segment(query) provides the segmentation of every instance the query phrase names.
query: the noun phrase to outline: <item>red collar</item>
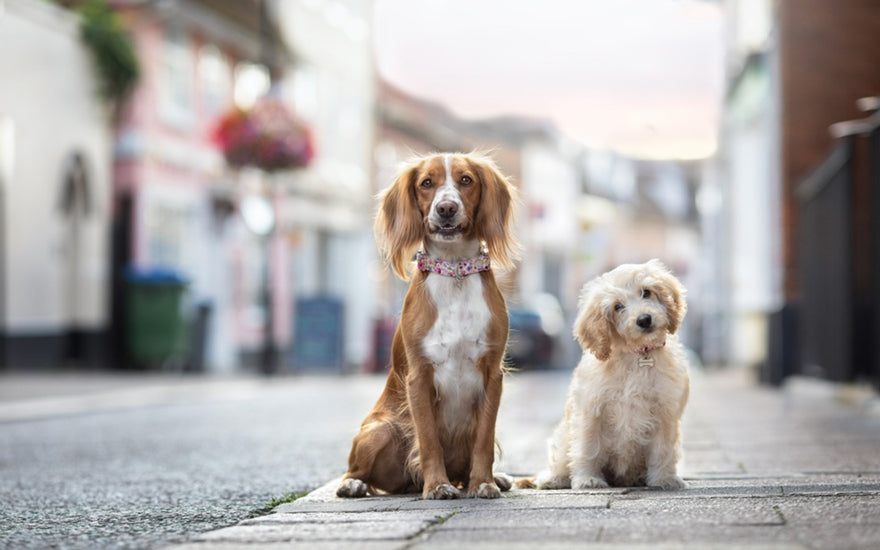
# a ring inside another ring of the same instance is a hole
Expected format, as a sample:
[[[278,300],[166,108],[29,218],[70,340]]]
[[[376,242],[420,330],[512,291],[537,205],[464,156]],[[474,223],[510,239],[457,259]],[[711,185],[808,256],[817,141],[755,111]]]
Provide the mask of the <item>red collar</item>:
[[[654,356],[650,354],[653,351],[665,347],[666,343],[665,340],[662,344],[651,346],[645,346],[634,351],[638,356],[637,365],[641,367],[649,368],[654,366],[655,362]]]
[[[658,345],[648,346],[643,347],[632,350],[638,355],[646,355],[651,352],[661,348],[665,347],[666,343],[665,340],[663,343]]]

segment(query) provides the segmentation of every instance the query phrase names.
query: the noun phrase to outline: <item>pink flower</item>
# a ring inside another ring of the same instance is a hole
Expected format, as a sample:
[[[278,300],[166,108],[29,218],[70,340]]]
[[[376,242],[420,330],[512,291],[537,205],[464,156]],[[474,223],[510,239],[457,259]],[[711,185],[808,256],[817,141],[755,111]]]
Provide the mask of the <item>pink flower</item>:
[[[212,141],[221,148],[228,164],[232,166],[253,166],[269,171],[306,167],[315,158],[312,132],[306,123],[290,112],[282,102],[277,99],[269,97],[261,100],[250,110],[246,111],[236,108],[221,117],[212,135]]]

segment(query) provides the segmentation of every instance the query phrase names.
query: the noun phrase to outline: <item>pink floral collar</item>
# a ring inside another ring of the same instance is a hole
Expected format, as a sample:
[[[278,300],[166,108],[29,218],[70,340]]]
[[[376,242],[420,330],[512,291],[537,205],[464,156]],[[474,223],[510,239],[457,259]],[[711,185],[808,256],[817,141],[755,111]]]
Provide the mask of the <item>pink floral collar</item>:
[[[479,256],[457,262],[449,262],[429,257],[424,251],[420,250],[416,254],[416,261],[419,271],[428,272],[459,279],[459,280],[469,275],[489,270],[491,266],[489,258],[485,252],[481,252]]]

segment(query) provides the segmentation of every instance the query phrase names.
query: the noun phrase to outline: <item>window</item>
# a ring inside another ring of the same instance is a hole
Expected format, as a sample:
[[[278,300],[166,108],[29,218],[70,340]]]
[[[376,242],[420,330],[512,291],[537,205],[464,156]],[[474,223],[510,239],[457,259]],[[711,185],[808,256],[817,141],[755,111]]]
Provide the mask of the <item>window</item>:
[[[192,88],[193,64],[190,41],[182,30],[171,27],[166,30],[161,56],[161,68],[159,84],[160,116],[165,123],[180,129],[186,129],[191,127],[194,119],[193,106],[193,92]]]
[[[77,218],[81,216],[88,216],[91,210],[90,180],[84,157],[81,153],[75,152],[69,158],[64,169],[60,206],[63,214],[72,218]]]
[[[10,185],[12,180],[14,152],[14,127],[11,117],[0,115],[0,187]]]
[[[262,65],[251,63],[240,63],[236,66],[235,73],[234,100],[236,105],[243,109],[247,109],[253,106],[259,98],[268,93],[271,83],[268,69]]]
[[[172,268],[189,275],[196,273],[198,254],[198,243],[192,236],[199,233],[198,218],[195,206],[178,197],[170,198],[166,192],[147,197],[145,213],[146,259],[149,265]]]
[[[200,89],[200,104],[205,114],[214,115],[226,109],[230,105],[231,77],[229,66],[223,54],[216,46],[207,45],[200,48],[198,60],[198,74]]]
[[[293,88],[292,100],[297,113],[308,120],[314,121],[317,120],[319,113],[319,79],[317,71],[313,67],[302,65],[296,68],[294,75],[292,90]]]

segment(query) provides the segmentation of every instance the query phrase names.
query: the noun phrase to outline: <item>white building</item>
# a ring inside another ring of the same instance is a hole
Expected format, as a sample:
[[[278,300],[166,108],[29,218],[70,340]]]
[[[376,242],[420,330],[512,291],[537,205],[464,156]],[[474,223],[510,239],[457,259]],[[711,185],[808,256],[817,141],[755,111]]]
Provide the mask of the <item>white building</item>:
[[[548,292],[572,306],[577,301],[577,282],[572,289],[570,268],[576,263],[572,251],[576,250],[579,230],[576,211],[581,189],[581,179],[572,157],[565,155],[558,143],[532,141],[525,144],[521,152],[521,188],[526,216],[521,217],[526,228],[521,231],[520,239],[524,247],[526,259],[519,267],[519,283],[522,294],[526,297]]]
[[[0,332],[5,343],[5,356],[0,363],[10,366],[57,366],[65,360],[100,361],[109,313],[110,136],[108,118],[99,99],[89,53],[80,41],[78,19],[66,10],[40,0],[0,0],[0,124]]]
[[[715,172],[709,174],[700,193],[700,204],[705,224],[707,267],[714,267],[714,272],[706,278],[708,296],[713,296],[705,328],[707,361],[753,366],[765,359],[768,314],[782,306],[781,197],[779,118],[777,54],[771,2],[767,0],[729,0],[725,5],[727,23],[727,91]]]
[[[375,205],[371,175],[373,171],[372,156],[375,129],[374,114],[376,86],[369,32],[373,6],[371,0],[304,0],[300,2],[280,1],[275,4],[278,24],[296,58],[296,64],[283,84],[284,94],[296,112],[315,128],[316,158],[307,173],[294,176],[288,183],[291,190],[284,212],[291,229],[292,293],[297,300],[327,298],[343,306],[343,364],[349,368],[359,368],[370,355],[372,322],[376,312],[376,281],[370,269],[377,256],[372,224]],[[294,367],[297,362],[297,337],[294,333]],[[302,312],[294,312],[298,322],[306,322]]]

